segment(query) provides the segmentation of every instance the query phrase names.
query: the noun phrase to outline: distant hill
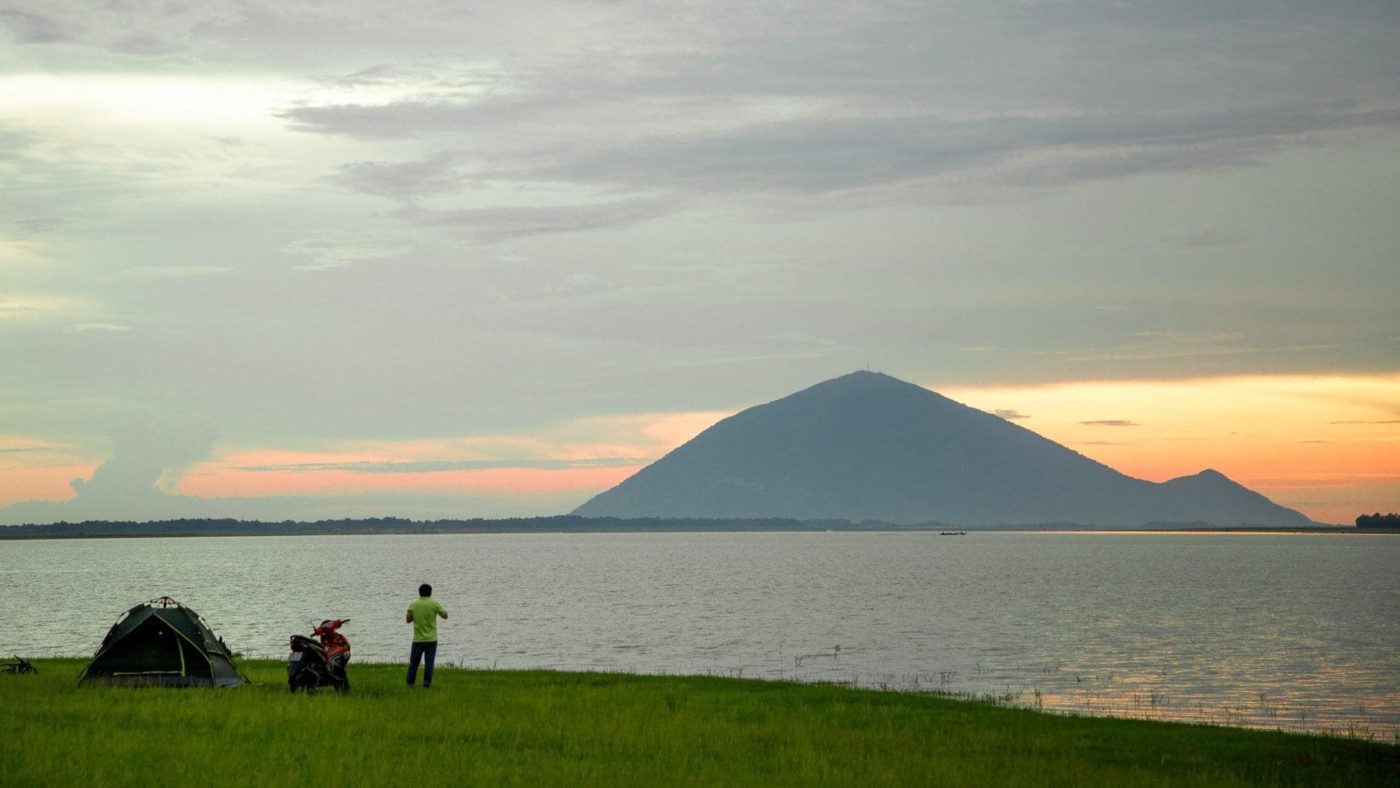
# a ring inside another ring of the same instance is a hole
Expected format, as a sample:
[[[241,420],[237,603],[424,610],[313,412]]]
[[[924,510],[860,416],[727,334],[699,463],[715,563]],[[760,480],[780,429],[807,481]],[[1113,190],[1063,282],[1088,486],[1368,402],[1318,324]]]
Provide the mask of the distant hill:
[[[935,522],[969,525],[1061,523],[1123,527],[1175,523],[1293,527],[1313,525],[1302,513],[1280,506],[1212,470],[1158,484],[1132,478],[1008,421],[881,373],[857,372],[826,381],[776,401],[750,408],[723,420],[618,485],[580,506],[573,514],[591,517],[779,518],[873,520],[905,524]]]

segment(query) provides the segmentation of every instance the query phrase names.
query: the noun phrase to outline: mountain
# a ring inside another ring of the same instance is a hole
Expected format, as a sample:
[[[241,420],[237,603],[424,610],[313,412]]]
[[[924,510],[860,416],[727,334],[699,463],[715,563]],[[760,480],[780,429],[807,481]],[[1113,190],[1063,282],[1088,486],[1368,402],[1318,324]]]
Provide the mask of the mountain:
[[[1020,426],[884,374],[861,371],[836,378],[726,418],[626,480],[583,504],[574,513],[582,516],[830,519],[873,520],[904,524],[933,522],[970,525],[1069,523],[1130,527],[1153,523],[1289,526],[1312,525],[1304,515],[1276,504],[1212,470],[1158,484],[1129,477]]]

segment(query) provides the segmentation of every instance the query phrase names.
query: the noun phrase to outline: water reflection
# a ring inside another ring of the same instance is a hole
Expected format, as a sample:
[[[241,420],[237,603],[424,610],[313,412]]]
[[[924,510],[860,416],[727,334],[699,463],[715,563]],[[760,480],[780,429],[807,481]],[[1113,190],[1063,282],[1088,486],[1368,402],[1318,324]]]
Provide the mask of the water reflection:
[[[453,617],[443,625],[440,659],[468,666],[704,673],[830,681],[991,697],[1052,710],[1344,733],[1394,740],[1400,731],[1400,594],[1394,582],[1400,563],[1400,539],[1378,536],[1139,534],[865,534],[650,534],[399,536],[104,540],[0,543],[0,653],[40,656],[90,654],[114,617],[134,603],[167,592],[200,611],[232,646],[249,656],[282,657],[287,635],[325,617],[348,617],[357,660],[403,660],[409,636],[401,614],[419,582],[430,581]]]

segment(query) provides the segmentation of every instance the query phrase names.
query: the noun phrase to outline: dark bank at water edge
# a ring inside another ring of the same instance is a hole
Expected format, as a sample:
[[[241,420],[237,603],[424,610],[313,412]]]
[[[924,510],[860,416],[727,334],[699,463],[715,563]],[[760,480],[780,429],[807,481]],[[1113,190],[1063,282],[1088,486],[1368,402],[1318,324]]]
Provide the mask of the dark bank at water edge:
[[[83,660],[34,660],[38,674],[0,675],[0,781],[7,785],[498,784],[640,784],[1247,785],[1400,785],[1400,746],[1375,742],[1217,727],[1055,715],[939,696],[718,677],[464,670],[441,665],[432,690],[405,688],[402,664],[352,664],[353,691],[289,694],[284,662],[240,661],[252,684],[228,690],[78,686]]]

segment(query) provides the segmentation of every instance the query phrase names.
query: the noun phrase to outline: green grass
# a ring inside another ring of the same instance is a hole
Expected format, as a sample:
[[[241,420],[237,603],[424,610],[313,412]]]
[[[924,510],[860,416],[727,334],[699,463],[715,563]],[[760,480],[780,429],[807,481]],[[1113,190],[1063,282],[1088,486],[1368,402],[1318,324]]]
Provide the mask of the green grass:
[[[0,783],[7,785],[218,785],[697,784],[1020,785],[1400,785],[1400,747],[1353,740],[1151,722],[1058,716],[932,696],[742,679],[439,669],[433,690],[403,687],[402,665],[352,665],[353,692],[293,696],[287,691],[281,662],[241,662],[254,684],[234,690],[191,690],[76,686],[81,660],[41,660],[39,675],[0,676]]]

